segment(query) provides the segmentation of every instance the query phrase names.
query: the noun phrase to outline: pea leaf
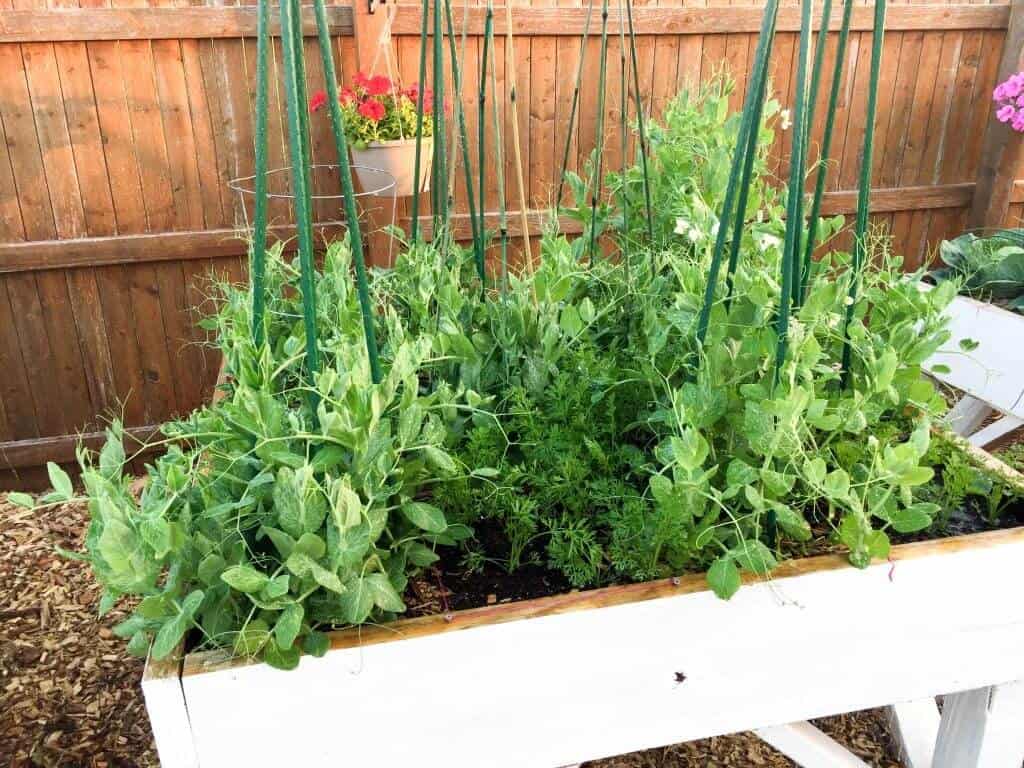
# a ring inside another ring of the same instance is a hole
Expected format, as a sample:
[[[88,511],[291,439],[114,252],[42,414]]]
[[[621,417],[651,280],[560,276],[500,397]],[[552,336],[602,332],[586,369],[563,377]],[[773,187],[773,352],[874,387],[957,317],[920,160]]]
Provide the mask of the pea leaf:
[[[226,569],[221,575],[221,579],[234,589],[241,592],[254,594],[260,591],[268,582],[268,576],[247,565],[238,565]]]
[[[712,564],[707,573],[706,578],[710,587],[719,598],[728,600],[741,587],[741,579],[739,571],[730,557],[724,556],[716,559]]]
[[[274,630],[277,646],[284,651],[292,647],[301,629],[304,612],[302,605],[297,603],[292,603],[285,608],[278,618]]]
[[[35,505],[34,499],[30,494],[19,492],[12,492],[7,494],[7,498],[8,502],[16,506],[27,509],[33,509]]]
[[[433,533],[441,533],[446,529],[447,525],[443,512],[438,508],[430,504],[415,501],[402,504],[401,511],[408,520],[421,529]]]
[[[743,568],[760,575],[764,575],[777,566],[777,562],[769,549],[761,542],[757,540],[746,540],[729,550],[729,555]]]
[[[71,480],[67,473],[57,464],[51,461],[47,463],[47,470],[52,487],[61,500],[71,500],[74,496],[73,485]]]

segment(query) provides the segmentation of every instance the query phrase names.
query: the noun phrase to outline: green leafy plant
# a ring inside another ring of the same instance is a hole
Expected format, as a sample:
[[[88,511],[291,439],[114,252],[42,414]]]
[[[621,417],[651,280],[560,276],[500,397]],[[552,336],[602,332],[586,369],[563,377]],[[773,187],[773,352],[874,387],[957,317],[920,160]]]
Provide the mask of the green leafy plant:
[[[991,235],[980,237],[972,233],[965,233],[952,240],[943,240],[940,246],[939,255],[943,266],[932,270],[928,275],[936,281],[954,280],[960,287],[961,292],[985,300],[994,300],[1005,304],[1014,311],[1024,312],[1024,229],[995,230]]]
[[[660,242],[590,262],[586,237],[571,241],[552,228],[543,236],[536,268],[510,272],[500,292],[482,292],[474,253],[447,240],[411,243],[393,268],[368,281],[383,373],[377,384],[371,372],[348,245],[331,243],[315,276],[318,372],[310,378],[298,267],[272,250],[266,268],[265,343],[254,343],[248,290],[222,285],[218,312],[203,322],[223,352],[227,379],[213,403],[164,428],[163,449],[139,498],[133,493],[118,423],[100,453],[78,453],[91,518],[86,555],[105,590],[104,611],[126,594],[139,598],[134,615],[116,628],[135,652],[164,657],[186,638],[190,647],[223,647],[286,669],[327,648],[325,628],[391,619],[403,611],[406,579],[438,560],[438,547],[461,546],[467,566],[498,561],[512,571],[526,563],[544,564],[580,586],[704,571],[714,592],[727,598],[739,588],[743,572],[766,575],[781,558],[823,533],[845,548],[857,567],[888,555],[891,534],[912,534],[932,527],[946,504],[993,490],[932,439],[932,421],[946,405],[920,367],[948,338],[943,311],[956,293],[953,281],[922,292],[923,271],[907,275],[883,238],[870,238],[857,268],[847,252],[828,252],[809,269],[805,299],[793,312],[780,365],[774,321],[784,295],[778,278],[785,227],[786,190],[772,188],[760,160],[750,186],[751,221],[742,231],[736,268],[727,286],[714,284],[706,339],[698,336],[721,193],[720,167],[737,137],[719,85],[672,103],[666,127],[652,126],[652,183]],[[71,481],[54,467],[52,504],[72,498]],[[617,226],[614,201],[600,212],[615,238],[634,238]],[[831,219],[818,224],[823,244],[843,225]],[[860,301],[848,300],[850,280],[858,281]],[[761,125],[759,158],[772,134]]]

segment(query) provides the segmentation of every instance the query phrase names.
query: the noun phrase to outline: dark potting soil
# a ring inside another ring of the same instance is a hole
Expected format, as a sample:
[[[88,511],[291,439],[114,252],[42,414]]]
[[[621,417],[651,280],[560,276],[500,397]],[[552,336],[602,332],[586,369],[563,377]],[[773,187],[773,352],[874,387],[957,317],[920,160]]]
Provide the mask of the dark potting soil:
[[[452,611],[563,594],[575,590],[564,575],[543,566],[544,552],[538,549],[528,553],[527,563],[510,572],[505,565],[506,546],[501,532],[490,522],[476,529],[477,540],[483,551],[495,557],[474,568],[467,567],[464,550],[452,547],[439,549],[440,560],[427,573],[411,582],[406,604],[415,607],[412,614],[446,613]],[[996,522],[989,521],[980,505],[970,498],[962,508],[946,512],[931,529],[911,534],[889,533],[893,545],[921,541],[934,540],[995,530],[1024,527],[1024,499],[1016,500],[1003,510]],[[780,558],[790,559],[845,552],[845,548],[833,539],[831,526],[821,517],[811,516],[813,538],[806,542],[784,542],[779,549]],[[628,582],[620,580],[586,587],[581,591]]]

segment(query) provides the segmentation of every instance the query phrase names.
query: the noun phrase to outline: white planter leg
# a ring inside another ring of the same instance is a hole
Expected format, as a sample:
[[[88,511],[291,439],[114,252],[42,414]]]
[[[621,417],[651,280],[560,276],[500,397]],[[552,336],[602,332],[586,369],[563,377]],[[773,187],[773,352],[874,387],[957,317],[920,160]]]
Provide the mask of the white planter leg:
[[[858,758],[833,739],[808,722],[797,722],[784,725],[759,729],[754,732],[760,738],[804,768],[870,768],[867,764]]]
[[[932,768],[934,750],[940,723],[940,715],[934,698],[928,698],[894,704],[886,709],[891,732],[899,752],[899,760],[908,768]]]
[[[987,403],[970,395],[964,394],[945,417],[945,421],[956,434],[966,437],[977,431],[994,409]]]
[[[1000,419],[990,424],[984,428],[972,434],[968,437],[968,441],[977,447],[984,448],[995,441],[999,438],[1024,425],[1024,420],[1015,416],[1009,415],[1005,415]]]
[[[943,711],[932,768],[1020,768],[1024,757],[1024,680],[997,686],[975,689],[944,697]]]

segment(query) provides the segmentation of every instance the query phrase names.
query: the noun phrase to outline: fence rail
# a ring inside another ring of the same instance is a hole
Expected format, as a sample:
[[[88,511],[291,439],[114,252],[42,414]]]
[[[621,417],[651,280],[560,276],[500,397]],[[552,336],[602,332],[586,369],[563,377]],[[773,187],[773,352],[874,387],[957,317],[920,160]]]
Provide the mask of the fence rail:
[[[209,274],[242,280],[245,245],[238,235],[250,212],[225,182],[252,173],[256,6],[249,0],[228,6],[202,0],[175,6],[179,0],[92,0],[0,0],[0,488],[45,483],[40,464],[48,457],[70,462],[79,433],[94,442],[104,414],[119,413],[139,435],[208,398],[219,363],[192,321],[209,293]],[[1024,176],[1018,155],[1001,155],[990,115],[991,93],[1000,71],[1015,62],[1003,43],[1021,48],[1021,0],[1005,4],[890,4],[885,42],[873,182],[873,222],[890,230],[897,250],[919,265],[939,240],[963,230],[971,205],[985,207],[979,196],[996,195],[1009,208],[1003,223],[1017,222],[1024,211]],[[531,236],[537,235],[549,211],[566,138],[576,63],[586,12],[580,0],[533,0],[512,8],[517,59],[515,72],[504,71],[505,13],[495,13],[498,88],[516,88]],[[709,5],[705,0],[634,0],[642,101],[657,116],[677,89],[708,78],[725,64],[737,80],[732,107],[742,100],[761,12],[758,4]],[[872,7],[856,6],[838,114],[826,208],[829,213],[852,212],[864,116]],[[384,11],[371,15],[365,4],[328,6],[337,69],[347,81],[358,68],[384,70],[387,59],[377,48]],[[581,168],[597,137],[595,76],[600,46],[593,34],[587,48],[578,122],[572,134],[569,168]],[[780,13],[770,75],[782,106],[792,103],[798,10],[791,1]],[[407,83],[417,79],[420,3],[399,3],[391,31],[394,74]],[[274,52],[269,123],[271,168],[286,165],[280,50]],[[484,12],[480,0],[469,0],[465,80],[475,84]],[[607,94],[605,163],[615,169],[621,161],[618,90]],[[313,158],[334,163],[329,125],[317,115],[311,122]],[[512,152],[506,151],[506,191],[513,237],[522,237]],[[459,97],[466,108],[471,157],[476,157],[476,88],[468,86]],[[315,210],[324,237],[338,234],[340,210],[321,200]],[[608,82],[618,83],[617,13],[611,13]],[[306,39],[308,75],[314,85],[323,77],[315,40]],[[771,170],[785,179],[788,141],[785,135],[771,154]],[[279,202],[269,209],[279,235],[289,235],[288,210]],[[497,174],[490,174],[484,189],[486,211],[498,210]],[[465,193],[456,176],[456,230],[465,223]],[[371,221],[388,222],[393,212],[382,203],[365,211]],[[501,104],[502,135],[509,138],[513,112]],[[318,172],[313,187],[324,192],[336,181]],[[407,223],[410,206],[401,202],[393,216]],[[453,2],[455,27],[462,30],[462,3]],[[835,34],[826,49],[826,71],[835,57]],[[388,258],[376,237],[375,262]],[[312,15],[306,14],[304,32],[314,34]],[[838,2],[829,28],[838,24]]]

